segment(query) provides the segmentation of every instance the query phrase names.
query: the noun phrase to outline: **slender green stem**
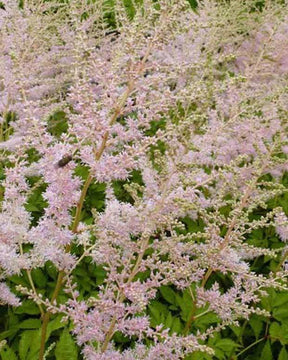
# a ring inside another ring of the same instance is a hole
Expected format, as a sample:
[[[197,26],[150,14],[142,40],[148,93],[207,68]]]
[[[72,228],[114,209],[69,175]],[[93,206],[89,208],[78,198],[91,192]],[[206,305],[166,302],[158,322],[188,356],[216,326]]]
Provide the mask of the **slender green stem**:
[[[79,201],[77,205],[74,221],[71,228],[72,232],[76,233],[80,220],[81,212],[87,192],[88,188],[92,181],[93,177],[89,174],[82,189],[81,195]],[[43,360],[44,355],[45,351],[45,344],[46,340],[47,328],[50,318],[50,313],[47,311],[42,317],[42,321],[41,342],[39,356],[39,360]],[[52,304],[57,298],[62,286],[63,280],[65,276],[65,271],[60,271],[58,275],[56,286],[51,299]],[[71,247],[69,244],[65,249],[68,253],[70,251]]]
[[[196,303],[195,299],[192,304],[192,305],[187,322],[186,322],[183,332],[184,335],[187,335],[191,326],[192,323],[195,319]]]
[[[274,273],[276,273],[280,270],[284,263],[287,258],[288,254],[288,250],[286,250],[283,255],[278,265],[274,271]]]
[[[204,288],[206,284],[206,283],[213,272],[214,271],[210,268],[209,268],[206,273],[201,283],[201,287],[202,287]]]
[[[89,173],[82,190],[79,201],[77,204],[75,217],[73,223],[71,227],[72,232],[77,233],[77,229],[80,222],[81,217],[81,213],[86,195],[89,187],[93,179],[92,175]],[[40,349],[39,360],[43,360],[45,349],[45,343],[46,339],[47,327],[49,322],[50,316],[49,311],[44,315],[42,324],[41,345]],[[115,108],[115,111],[111,119],[110,124],[114,122],[119,114],[134,86],[134,84],[130,83],[126,91],[120,101]],[[65,275],[64,271],[59,271],[57,282],[51,301],[52,302],[57,299],[60,290],[62,285],[63,279]],[[100,159],[105,149],[108,139],[109,134],[108,131],[104,135],[99,150],[95,153],[95,157],[97,161]],[[66,246],[66,252],[70,252],[71,248],[70,244]]]
[[[39,360],[41,360],[44,358],[45,346],[47,330],[47,326],[49,322],[50,317],[50,313],[48,312],[46,312],[42,318],[42,322],[41,337],[40,349],[39,356]]]
[[[268,338],[264,337],[260,339],[259,339],[248,346],[236,355],[236,357],[238,357],[251,348],[262,341],[267,339]]]
[[[30,270],[26,270],[27,275],[29,280],[30,285],[35,295],[38,296],[34,283],[32,277],[31,272]],[[41,304],[37,304],[39,308],[41,315],[42,318],[44,316],[44,312],[43,308]]]
[[[27,276],[31,287],[36,297],[38,297],[38,296],[33,280],[30,270],[26,270]],[[41,315],[42,318],[44,316],[44,312],[43,308],[41,304],[37,304],[39,308]],[[23,255],[24,253],[22,244],[21,243],[19,247],[20,251],[20,254]]]
[[[194,319],[200,318],[202,316],[210,312],[210,309],[208,309],[199,314],[194,316]]]
[[[142,234],[142,236],[140,242],[140,250],[137,259],[133,268],[127,280],[126,284],[130,284],[134,279],[138,272],[142,261],[146,251],[149,245],[149,241],[150,237],[149,234]],[[109,342],[113,336],[117,318],[113,316],[111,323],[107,332],[102,346],[101,347],[101,353],[105,352],[108,346]],[[122,303],[126,298],[126,297],[123,292],[123,289],[122,289],[118,291],[119,299],[119,303]],[[156,206],[155,210],[161,208],[163,204],[163,198],[162,199],[158,205],[159,206]],[[163,196],[164,198],[166,191],[167,190],[163,190]]]
[[[47,328],[50,318],[50,313],[48,310],[44,315],[42,319],[41,341],[40,345],[39,360],[43,360],[45,351],[45,344],[46,340]],[[53,303],[57,298],[62,285],[63,279],[65,275],[66,274],[62,271],[60,272],[59,272],[55,289],[51,298],[51,303]]]
[[[93,179],[92,175],[89,174],[83,187],[79,201],[76,208],[76,212],[75,216],[74,221],[71,228],[72,232],[77,233],[77,229],[80,221],[81,213],[84,201],[89,187]],[[134,80],[130,80],[126,90],[120,98],[116,104],[114,108],[114,112],[110,120],[110,125],[112,125],[120,114],[128,98],[134,89],[135,84]],[[44,316],[42,325],[41,346],[39,360],[43,360],[45,348],[45,344],[46,338],[47,328],[50,316],[48,311]],[[102,142],[99,148],[95,153],[96,162],[100,159],[106,147],[109,135],[108,130],[103,136]],[[51,301],[52,302],[57,299],[59,291],[60,291],[65,274],[63,271],[59,271],[57,282]],[[116,318],[113,318],[104,342],[104,345],[101,347],[104,352],[113,333],[116,321]],[[150,53],[152,46],[153,42],[151,41],[141,62],[140,61],[140,66],[137,72],[139,75],[144,69],[144,65]],[[138,270],[141,261],[144,255],[145,249],[139,256],[131,275],[128,281],[132,281],[134,277]],[[68,245],[65,250],[69,252],[71,248],[71,245]],[[122,300],[120,301],[124,301],[125,297],[124,295],[121,295]]]
[[[245,320],[242,326],[239,334],[237,339],[239,343],[240,342],[243,346],[243,335],[246,327],[248,323],[248,322],[249,321]]]
[[[106,334],[104,342],[101,348],[101,351],[102,353],[105,352],[108,346],[109,342],[112,337],[114,332],[114,328],[116,324],[116,317],[115,315],[112,319],[110,326]]]
[[[78,226],[80,222],[81,217],[81,213],[85,198],[86,197],[87,191],[93,179],[92,175],[90,174],[89,174],[86,180],[81,193],[79,201],[77,205],[75,217],[71,229],[73,233],[76,233],[77,231]],[[70,249],[71,248],[67,249],[70,250]]]
[[[248,186],[240,202],[239,206],[232,219],[231,220],[230,224],[226,233],[223,241],[219,247],[219,251],[223,250],[228,244],[232,233],[233,233],[235,226],[236,225],[238,220],[239,214],[245,207],[253,190],[257,183],[259,177],[262,173],[262,172],[265,167],[264,164],[261,169],[257,175],[252,182]],[[213,268],[208,268],[208,269],[202,281],[201,286],[201,287],[205,288],[204,287],[209,278],[213,272]]]
[[[127,281],[127,284],[131,283],[138,272],[140,266],[146,250],[149,243],[149,236],[142,238],[142,243],[141,250],[139,254],[133,269]],[[115,315],[112,319],[110,326],[106,334],[105,339],[101,348],[101,353],[105,352],[112,337],[113,336],[117,318]],[[122,291],[120,293],[119,302],[122,303],[125,299],[126,298]]]

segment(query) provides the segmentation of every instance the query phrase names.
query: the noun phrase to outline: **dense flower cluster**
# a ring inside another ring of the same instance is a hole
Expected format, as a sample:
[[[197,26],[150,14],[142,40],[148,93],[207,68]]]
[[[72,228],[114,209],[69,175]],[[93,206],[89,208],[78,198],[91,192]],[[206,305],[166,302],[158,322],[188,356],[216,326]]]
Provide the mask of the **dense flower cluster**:
[[[251,10],[254,1],[202,2],[194,12],[185,0],[145,0],[135,7],[132,19],[121,1],[116,1],[114,30],[109,29],[105,16],[105,6],[84,1],[72,0],[67,4],[28,1],[22,10],[11,0],[5,0],[0,11],[0,105],[1,125],[5,123],[8,114],[16,114],[10,125],[14,133],[0,145],[6,159],[5,176],[2,185],[5,190],[1,204],[0,252],[1,282],[0,301],[16,306],[21,303],[3,282],[8,276],[41,267],[50,260],[60,272],[52,299],[45,299],[37,293],[31,278],[31,289],[18,288],[52,313],[61,312],[74,323],[73,332],[85,358],[91,360],[120,359],[177,360],[194,351],[212,352],[202,343],[214,329],[192,334],[190,328],[196,308],[216,313],[220,319],[215,331],[253,313],[264,314],[257,306],[267,287],[286,290],[285,269],[264,276],[251,271],[249,261],[262,255],[277,257],[277,251],[255,247],[245,241],[253,230],[273,225],[283,242],[287,241],[287,218],[282,209],[267,210],[267,201],[285,191],[279,180],[288,167],[287,157],[288,69],[287,5],[269,5],[260,12]],[[190,289],[194,307],[183,335],[172,334],[161,326],[152,326],[146,310],[162,285],[173,285],[179,291]],[[97,296],[84,299],[73,279],[73,272],[86,257],[106,271],[104,284],[95,288]],[[81,212],[90,184],[105,183],[105,206],[102,212],[93,211],[93,224],[82,221]],[[30,180],[36,176],[45,185],[42,195],[46,205],[40,218],[35,222],[26,206],[33,189]],[[118,332],[135,340],[135,347],[121,352],[114,344],[113,336]],[[222,290],[219,283],[207,284],[217,272],[229,277],[232,286]],[[54,132],[52,118],[61,111],[67,128],[59,134]],[[132,201],[126,202],[117,195],[114,185],[120,179]],[[187,231],[184,222],[185,217],[202,224],[197,231]],[[61,285],[70,297],[66,304],[56,304]],[[266,210],[258,220],[251,220],[251,216],[259,207]],[[79,166],[89,171],[84,177],[79,177]],[[132,182],[132,175],[136,172],[142,180]],[[82,250],[73,253],[72,245]],[[49,315],[42,321],[45,328]]]

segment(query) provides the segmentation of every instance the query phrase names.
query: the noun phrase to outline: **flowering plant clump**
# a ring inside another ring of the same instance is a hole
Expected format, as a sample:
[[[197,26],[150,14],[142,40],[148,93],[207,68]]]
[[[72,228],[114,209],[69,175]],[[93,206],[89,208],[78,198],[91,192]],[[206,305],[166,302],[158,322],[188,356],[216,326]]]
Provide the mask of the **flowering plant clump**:
[[[0,11],[0,79],[1,153],[0,302],[14,307],[7,316],[14,319],[1,338],[7,341],[0,353],[3,359],[49,359],[130,360],[224,359],[238,351],[240,359],[246,340],[237,329],[243,319],[250,322],[263,357],[275,350],[284,359],[288,340],[279,336],[284,330],[281,316],[267,305],[267,295],[277,297],[279,305],[288,303],[286,264],[288,231],[287,212],[288,94],[287,90],[288,68],[287,4],[282,2],[230,1],[203,1],[191,4],[185,0],[103,1],[70,0],[61,2],[27,0],[20,7],[15,0],[3,0]],[[272,312],[277,321],[268,335],[269,323],[265,319]],[[272,348],[268,336],[281,342],[282,348]]]

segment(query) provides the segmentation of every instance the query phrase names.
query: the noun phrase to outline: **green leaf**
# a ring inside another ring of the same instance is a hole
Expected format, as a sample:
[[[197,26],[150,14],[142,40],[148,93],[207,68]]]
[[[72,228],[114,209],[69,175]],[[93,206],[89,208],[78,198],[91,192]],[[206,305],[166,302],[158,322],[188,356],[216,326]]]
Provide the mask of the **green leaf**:
[[[183,297],[176,293],[175,292],[175,297],[176,303],[181,309],[181,317],[183,321],[188,321],[189,315],[190,315],[193,304],[193,302],[191,298],[191,295],[184,292],[183,295]]]
[[[0,352],[1,358],[1,360],[17,360],[17,358],[15,352],[7,345],[5,345]]]
[[[282,347],[282,348],[279,354],[278,359],[279,360],[287,360],[288,358],[288,354],[285,348],[286,347]]]
[[[256,339],[258,339],[261,332],[263,328],[263,321],[258,317],[254,316],[254,317],[252,316],[249,321],[249,325],[250,325],[255,335]]]
[[[173,322],[171,329],[171,333],[177,333],[177,334],[181,333],[182,327],[181,320],[179,318],[175,318],[174,317]]]
[[[81,284],[81,288],[88,292],[89,294],[91,291],[92,287],[89,279],[87,278],[82,278],[80,284]]]
[[[154,301],[148,306],[151,318],[151,325],[154,326],[158,325],[162,323],[163,325],[165,322],[165,320],[169,312],[168,308],[163,304],[157,301]]]
[[[52,262],[48,261],[46,264],[45,269],[45,271],[49,276],[51,278],[54,280],[58,279],[57,278],[58,272],[55,266],[54,266]]]
[[[216,348],[214,349],[215,353],[215,357],[220,360],[224,360],[225,358],[225,353],[220,349]]]
[[[45,288],[47,283],[47,279],[43,272],[40,268],[37,268],[32,270],[32,277],[35,283],[38,288]]]
[[[281,335],[281,327],[279,323],[275,322],[273,322],[270,327],[269,329],[269,333],[272,338],[274,338],[278,339]]]
[[[28,282],[26,280],[23,276],[15,275],[9,277],[9,281],[10,281],[18,285],[22,285],[22,286],[26,287],[28,286]]]
[[[175,305],[175,293],[171,287],[167,286],[163,286],[159,289],[162,296],[167,302],[173,305],[174,303]]]
[[[283,324],[281,325],[276,322],[273,322],[270,327],[269,332],[270,335],[272,339],[272,341],[280,341],[282,345],[288,344],[288,326],[287,324]]]
[[[234,350],[236,348],[240,346],[237,343],[230,339],[226,339],[224,338],[219,340],[215,343],[215,346],[219,349],[220,349],[224,352],[230,352]]]
[[[27,203],[25,206],[25,209],[30,212],[40,212],[41,210],[40,208],[31,203]]]
[[[34,360],[34,358],[38,357],[39,349],[40,351],[41,337],[41,329],[37,330],[31,330],[30,332],[32,340],[29,347],[29,351],[27,355],[25,360]]]
[[[214,313],[212,312],[210,312],[206,314],[202,316],[201,316],[195,320],[193,325],[198,329],[206,330],[204,329],[208,328],[206,327],[213,324],[219,322],[219,317]],[[203,310],[204,309],[200,310],[203,311]]]
[[[273,307],[281,307],[283,305],[288,303],[288,294],[286,291],[285,293],[281,293],[277,294],[277,295],[274,300],[273,303]]]
[[[88,273],[87,275],[87,270],[79,266],[73,271],[73,275],[74,274],[78,276],[87,277]]]
[[[15,308],[14,312],[17,314],[22,314],[37,315],[41,312],[40,311],[37,305],[31,300],[26,300],[22,302],[22,305],[16,308]]]
[[[47,327],[47,332],[46,339],[47,341],[49,337],[52,332],[61,328],[65,327],[66,324],[65,323],[61,321],[63,317],[63,315],[58,315],[56,318],[49,322],[48,326]]]
[[[174,319],[171,313],[172,312],[169,312],[166,318],[165,323],[166,324],[164,324],[166,328],[171,328],[171,327],[173,323]]]
[[[26,360],[27,355],[32,342],[34,339],[33,337],[34,331],[26,331],[21,334],[21,338],[19,342],[19,352],[20,360]]]
[[[78,354],[77,347],[71,335],[70,334],[68,329],[64,329],[60,337],[60,339],[56,346],[55,352],[56,360],[74,360],[78,359]]]
[[[189,356],[186,356],[184,360],[212,360],[212,356],[209,355],[199,351],[197,351],[193,352],[194,353],[187,355]]]
[[[54,136],[59,138],[63,132],[64,133],[67,132],[68,126],[67,118],[65,112],[61,111],[57,111],[49,118],[47,124],[47,128],[50,134]]]
[[[40,348],[41,338],[41,329],[37,330],[36,330],[29,332],[31,333],[31,337],[33,340],[31,343],[29,348],[30,350],[25,360],[32,360],[37,359]],[[56,318],[49,322],[49,323],[47,327],[46,337],[46,341],[48,340],[52,332],[61,328],[65,326],[65,324],[61,322],[61,320],[63,316],[59,314]]]
[[[271,348],[270,341],[267,341],[265,344],[261,354],[261,359],[269,360],[273,360],[273,356]]]
[[[124,335],[124,334],[119,331],[118,332],[117,330],[113,336],[113,342],[120,343],[121,343],[121,345],[125,343],[129,343],[131,341],[129,337]],[[72,329],[68,329],[71,331],[73,328],[72,326]]]
[[[39,319],[27,319],[23,321],[17,326],[21,329],[37,329],[41,327],[41,320]]]
[[[185,311],[187,308],[187,306],[185,306],[185,302],[182,297],[183,296],[181,296],[178,294],[176,294],[176,302],[180,307],[182,311]]]
[[[231,325],[230,328],[237,337],[239,337],[241,334],[241,327],[233,325]]]
[[[198,4],[196,0],[188,0],[189,4],[190,2],[191,7],[193,10],[197,9],[198,5]]]
[[[11,327],[11,328],[5,331],[0,333],[0,341],[1,341],[11,336],[16,334],[18,331],[18,327]]]
[[[189,290],[188,288],[184,290],[183,294],[183,298],[185,305],[189,307],[190,308],[192,307],[193,303],[192,296],[191,298],[190,288]]]
[[[288,307],[284,306],[286,307],[281,307],[274,309],[272,313],[274,318],[279,321],[282,322],[286,322],[288,319]]]

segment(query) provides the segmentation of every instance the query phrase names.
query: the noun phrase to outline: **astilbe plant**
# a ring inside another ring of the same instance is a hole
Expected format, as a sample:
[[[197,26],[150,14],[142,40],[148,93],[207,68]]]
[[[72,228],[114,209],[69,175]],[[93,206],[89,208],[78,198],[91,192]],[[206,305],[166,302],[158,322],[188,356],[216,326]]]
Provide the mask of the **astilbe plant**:
[[[42,313],[42,334],[39,358],[43,360],[47,327],[51,314],[60,313],[73,324],[72,331],[85,359],[95,360],[114,359],[180,359],[198,350],[209,353],[214,351],[203,344],[210,335],[254,313],[266,315],[258,305],[267,288],[286,289],[285,248],[281,252],[254,246],[245,240],[254,229],[274,226],[283,242],[287,241],[287,218],[281,208],[267,209],[267,201],[286,191],[279,179],[287,169],[287,86],[288,68],[287,5],[275,3],[258,11],[253,1],[201,2],[195,12],[185,0],[135,2],[130,13],[120,0],[114,3],[112,25],[107,15],[111,10],[106,2],[71,1],[64,3],[26,1],[22,9],[13,0],[4,0],[0,15],[1,37],[0,111],[3,130],[10,115],[9,136],[3,136],[1,146],[5,167],[0,232],[1,302],[16,306],[21,302],[9,289],[5,282],[11,275],[27,273],[31,287],[18,287],[18,291],[36,301]],[[171,333],[160,324],[152,326],[147,310],[160,287],[167,285],[190,293],[192,305],[182,334]],[[73,275],[76,269],[87,259],[106,270],[104,283],[94,289],[96,295],[83,297]],[[35,287],[30,271],[44,266],[49,260],[60,271],[52,298],[45,298]],[[96,183],[105,183],[105,205],[103,211],[92,209],[93,222],[83,221],[83,208],[89,187]],[[251,260],[264,255],[281,259],[275,271],[268,274],[254,273],[250,268]],[[42,195],[46,205],[39,219],[35,220],[26,205],[38,184],[44,184]],[[203,331],[194,331],[193,321],[209,312],[217,314],[218,324]],[[55,112],[65,113],[66,129],[59,134],[54,131],[52,120]],[[131,347],[121,350],[115,345],[114,336],[117,332],[133,339]],[[131,201],[124,201],[115,190],[116,181],[121,181]],[[189,218],[201,225],[194,231],[186,231],[184,219]],[[230,287],[223,288],[214,274],[221,274],[230,279]],[[57,300],[63,288],[69,299],[63,304]],[[265,214],[256,220],[253,215],[260,207]],[[79,168],[85,168],[85,176],[77,175]],[[32,186],[32,177],[40,180]]]

